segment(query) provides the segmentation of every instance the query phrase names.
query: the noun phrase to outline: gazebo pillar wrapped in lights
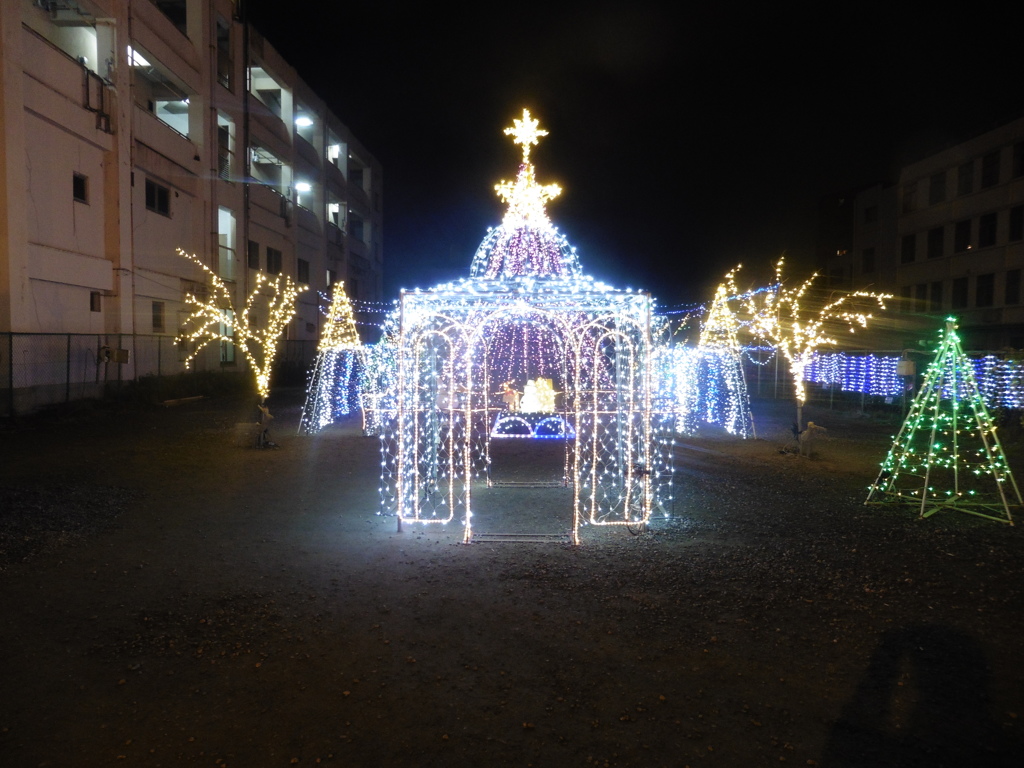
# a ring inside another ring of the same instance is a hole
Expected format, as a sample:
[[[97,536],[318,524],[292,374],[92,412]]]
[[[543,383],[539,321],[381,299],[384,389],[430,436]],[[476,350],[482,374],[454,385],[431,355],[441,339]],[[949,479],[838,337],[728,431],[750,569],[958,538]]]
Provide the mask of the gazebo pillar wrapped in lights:
[[[516,439],[557,440],[564,446],[564,484],[572,488],[572,507],[565,515],[570,541],[579,543],[583,524],[645,526],[653,508],[663,504],[671,493],[670,462],[659,437],[664,419],[652,410],[651,373],[655,355],[651,334],[652,301],[646,293],[611,288],[583,275],[574,249],[549,221],[544,207],[561,189],[536,184],[529,150],[545,133],[527,111],[507,131],[523,149],[516,182],[503,182],[495,188],[509,207],[501,225],[487,233],[473,260],[470,279],[425,291],[403,291],[399,304],[394,411],[382,436],[383,456],[382,500],[384,511],[407,523],[460,523],[467,543],[472,540],[477,496],[502,492],[490,475],[493,441]]]

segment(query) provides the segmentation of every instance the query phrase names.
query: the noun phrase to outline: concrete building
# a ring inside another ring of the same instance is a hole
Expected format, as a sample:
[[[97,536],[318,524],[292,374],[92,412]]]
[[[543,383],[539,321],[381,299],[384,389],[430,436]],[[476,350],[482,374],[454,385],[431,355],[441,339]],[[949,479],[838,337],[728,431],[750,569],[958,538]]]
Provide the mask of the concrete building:
[[[853,206],[852,242],[847,253],[831,257],[826,267],[831,275],[841,275],[849,287],[873,286],[899,297],[897,330],[908,338],[937,332],[945,315],[957,315],[966,345],[977,350],[1024,349],[1024,294],[1020,283],[1024,261],[1024,119],[1019,119],[901,168],[896,185],[878,185],[858,193]]]
[[[307,287],[287,334],[289,340],[316,340],[321,322],[317,294],[342,279],[352,299],[380,300],[382,287],[382,174],[380,165],[262,36],[241,20],[238,0],[14,0],[0,4],[0,333],[123,334],[116,342],[130,351],[117,376],[129,379],[174,367],[184,354],[170,345],[185,315],[184,292],[202,291],[203,271],[175,253],[177,247],[196,254],[230,285],[240,308],[258,271],[287,274]],[[44,386],[33,353],[14,351],[7,361],[13,388]],[[208,367],[237,365],[231,344],[223,344],[200,361]]]

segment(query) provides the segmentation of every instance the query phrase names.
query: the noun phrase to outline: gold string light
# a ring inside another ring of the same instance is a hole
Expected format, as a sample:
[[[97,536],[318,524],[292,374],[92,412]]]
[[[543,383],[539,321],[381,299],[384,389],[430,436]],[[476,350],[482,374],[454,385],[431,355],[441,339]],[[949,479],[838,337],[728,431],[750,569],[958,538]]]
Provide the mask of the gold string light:
[[[802,408],[806,400],[805,373],[819,348],[837,343],[828,330],[845,325],[851,334],[858,328],[866,328],[873,315],[869,312],[858,309],[856,305],[868,303],[885,310],[885,301],[892,295],[861,291],[845,293],[821,307],[816,313],[803,305],[805,296],[817,277],[816,272],[796,288],[784,286],[782,276],[784,257],[776,262],[774,290],[752,292],[746,299],[747,309],[751,316],[750,332],[773,345],[788,363],[797,402],[797,426],[802,429]]]
[[[295,315],[296,297],[307,288],[298,286],[287,276],[280,274],[272,281],[262,272],[256,272],[255,285],[248,296],[242,312],[236,312],[231,291],[214,271],[194,254],[189,254],[179,248],[176,253],[198,265],[205,273],[213,289],[211,297],[205,301],[190,292],[186,293],[185,303],[193,308],[183,325],[186,330],[174,339],[176,344],[196,343],[195,347],[184,360],[188,369],[199,352],[212,342],[233,343],[243,354],[254,373],[258,395],[262,401],[269,396],[271,367],[276,356],[278,343],[287,325]],[[253,310],[258,297],[267,297],[268,320],[264,328],[257,327]]]

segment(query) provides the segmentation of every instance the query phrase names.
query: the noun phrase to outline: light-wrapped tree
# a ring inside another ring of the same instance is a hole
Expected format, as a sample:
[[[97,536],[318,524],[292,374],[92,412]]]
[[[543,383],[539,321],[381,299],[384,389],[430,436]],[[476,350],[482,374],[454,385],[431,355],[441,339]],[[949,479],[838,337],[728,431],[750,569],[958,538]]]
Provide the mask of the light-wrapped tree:
[[[751,316],[750,329],[753,334],[774,346],[776,350],[787,362],[794,389],[797,406],[797,430],[803,430],[802,409],[806,399],[805,372],[820,348],[838,343],[834,333],[844,327],[852,334],[858,328],[866,328],[872,316],[870,308],[885,309],[885,302],[891,295],[864,291],[842,292],[823,303],[810,302],[808,292],[818,275],[814,274],[797,287],[784,286],[782,272],[784,259],[780,258],[776,264],[774,284],[767,290],[750,292],[747,299],[747,308]]]
[[[178,249],[178,254],[197,264],[204,272],[211,287],[209,298],[204,299],[186,292],[185,303],[193,308],[183,324],[183,331],[175,340],[176,344],[195,343],[194,347],[186,357],[185,364],[187,369],[201,350],[211,343],[220,342],[232,343],[244,356],[254,374],[257,391],[262,403],[269,396],[271,367],[277,354],[279,341],[288,323],[294,317],[297,297],[306,287],[297,285],[287,276],[279,274],[273,281],[261,272],[257,272],[254,285],[241,312],[235,310],[231,291],[216,273],[195,255]],[[261,328],[256,325],[255,308],[262,299],[266,301],[267,321]]]

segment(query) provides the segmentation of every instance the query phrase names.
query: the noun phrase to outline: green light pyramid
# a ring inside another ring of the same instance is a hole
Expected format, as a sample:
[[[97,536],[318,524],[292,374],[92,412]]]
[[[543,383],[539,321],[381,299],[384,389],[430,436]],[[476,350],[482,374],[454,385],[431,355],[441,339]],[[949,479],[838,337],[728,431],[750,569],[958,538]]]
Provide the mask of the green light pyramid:
[[[981,395],[971,362],[962,349],[955,318],[947,318],[945,329],[935,358],[926,371],[923,383],[867,497],[865,504],[896,503],[916,506],[922,519],[946,509],[969,513],[1012,525],[1011,506],[1024,507],[1020,492],[1010,470],[994,424]]]

